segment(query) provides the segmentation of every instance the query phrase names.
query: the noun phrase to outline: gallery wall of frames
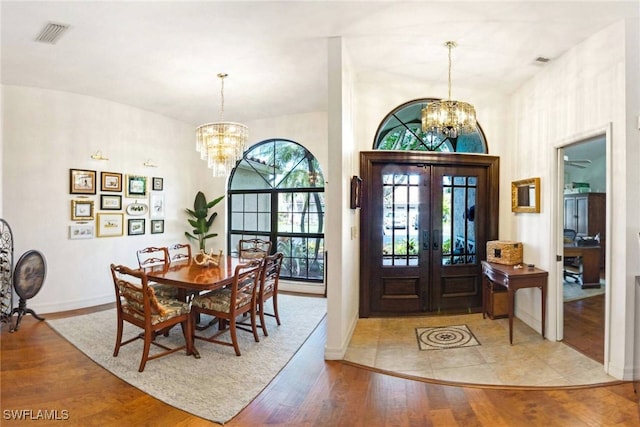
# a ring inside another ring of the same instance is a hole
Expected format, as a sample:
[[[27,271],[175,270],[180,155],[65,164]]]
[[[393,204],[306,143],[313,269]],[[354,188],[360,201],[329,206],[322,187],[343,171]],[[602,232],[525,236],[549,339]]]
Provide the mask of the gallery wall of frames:
[[[152,234],[164,233],[165,199],[163,189],[164,183],[162,177],[150,177],[132,174],[81,169],[70,169],[70,218],[74,223],[69,226],[69,239],[89,239],[95,237],[110,237],[144,235],[148,232]]]

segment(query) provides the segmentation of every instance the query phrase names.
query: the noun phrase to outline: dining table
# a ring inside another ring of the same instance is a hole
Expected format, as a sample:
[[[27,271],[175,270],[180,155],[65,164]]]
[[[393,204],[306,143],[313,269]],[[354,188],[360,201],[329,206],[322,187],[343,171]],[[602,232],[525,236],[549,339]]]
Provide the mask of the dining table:
[[[155,266],[143,268],[149,281],[176,287],[178,290],[178,298],[186,302],[191,295],[207,291],[220,289],[231,284],[234,276],[236,266],[241,263],[241,259],[237,257],[227,256],[221,256],[219,264],[199,265],[192,258]],[[193,336],[191,336],[191,348],[193,348],[193,355],[197,358],[201,358],[193,342]],[[194,324],[194,331],[196,327]]]

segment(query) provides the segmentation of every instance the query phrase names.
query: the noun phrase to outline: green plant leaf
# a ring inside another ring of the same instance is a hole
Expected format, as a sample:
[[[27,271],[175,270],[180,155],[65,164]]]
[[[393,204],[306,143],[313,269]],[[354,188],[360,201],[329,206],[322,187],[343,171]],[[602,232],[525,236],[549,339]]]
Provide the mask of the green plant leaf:
[[[225,196],[224,195],[215,199],[207,204],[207,208],[209,209],[213,207],[218,204],[221,200],[223,200]]]
[[[199,191],[196,195],[196,196],[194,200],[194,211],[202,210],[206,210],[207,209],[207,205],[206,198],[203,192]]]
[[[215,213],[212,213],[208,220],[206,221],[207,227],[207,231],[210,228],[214,220],[217,216],[217,212],[213,212]]]

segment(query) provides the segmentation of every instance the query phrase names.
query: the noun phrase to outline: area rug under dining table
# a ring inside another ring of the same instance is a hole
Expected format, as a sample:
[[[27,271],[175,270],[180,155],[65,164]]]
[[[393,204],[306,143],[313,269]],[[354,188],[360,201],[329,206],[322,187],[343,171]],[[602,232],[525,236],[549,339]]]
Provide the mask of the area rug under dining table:
[[[148,394],[170,405],[211,421],[223,424],[229,421],[256,397],[287,363],[313,331],[326,314],[326,299],[318,297],[305,297],[280,294],[279,299],[279,308],[282,325],[278,327],[274,318],[266,318],[269,337],[263,337],[260,330],[260,343],[254,342],[252,334],[242,331],[238,331],[242,355],[237,357],[232,348],[195,340],[201,359],[188,356],[182,351],[148,362],[143,373],[139,373],[138,368],[142,352],[142,339],[121,348],[118,357],[113,357],[116,328],[116,311],[112,309],[89,314],[47,321],[57,332],[97,363],[118,377]],[[179,346],[184,342],[180,327],[175,327],[167,337],[157,337],[160,341]],[[131,337],[140,333],[139,329],[125,323],[124,337]],[[215,325],[208,333],[214,333]],[[229,338],[227,333],[222,338]]]

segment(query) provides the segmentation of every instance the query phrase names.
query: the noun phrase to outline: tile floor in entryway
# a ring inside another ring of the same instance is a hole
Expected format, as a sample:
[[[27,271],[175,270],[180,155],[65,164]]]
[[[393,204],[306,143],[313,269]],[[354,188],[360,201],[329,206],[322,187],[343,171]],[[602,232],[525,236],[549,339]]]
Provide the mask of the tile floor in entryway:
[[[593,384],[616,381],[616,379],[606,374],[602,365],[560,342],[549,341],[518,319],[514,319],[513,345],[509,345],[508,330],[508,319],[483,319],[482,314],[469,314],[465,315],[394,318],[367,318],[359,319],[344,359],[351,362],[387,371],[393,371],[402,374],[438,380],[473,384],[527,386],[564,386]],[[466,324],[481,345],[471,347],[431,350],[419,350],[416,328]]]

